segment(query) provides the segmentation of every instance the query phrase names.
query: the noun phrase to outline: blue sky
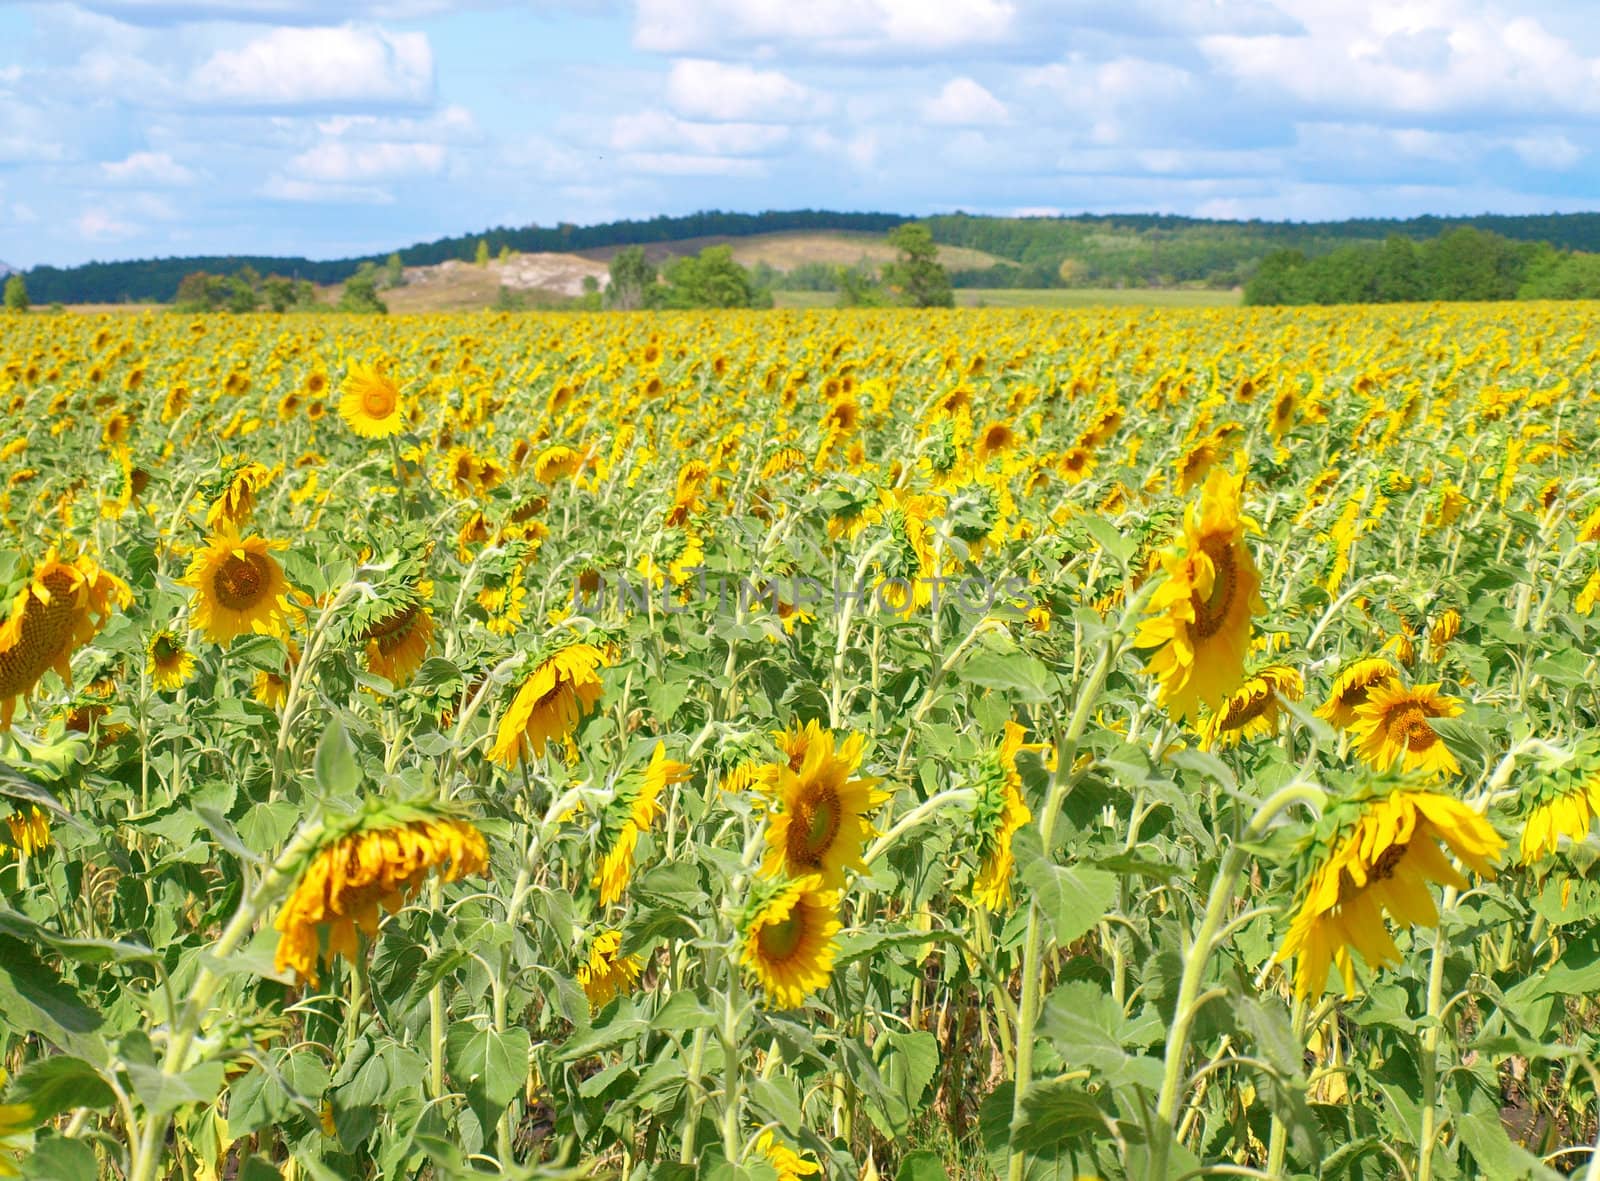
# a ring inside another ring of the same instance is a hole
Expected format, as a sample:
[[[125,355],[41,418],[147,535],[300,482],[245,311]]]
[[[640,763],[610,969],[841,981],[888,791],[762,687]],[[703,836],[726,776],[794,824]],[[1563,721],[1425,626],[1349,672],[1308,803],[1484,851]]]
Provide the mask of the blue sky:
[[[533,0],[455,4],[440,0],[96,0],[49,5],[0,0],[0,258],[15,265],[226,252],[335,256],[376,251],[493,225],[596,221],[707,209],[817,208],[1008,213],[1159,211],[1209,216],[1320,219],[1349,216],[1573,210],[1600,206],[1600,27],[1587,0],[704,0]]]

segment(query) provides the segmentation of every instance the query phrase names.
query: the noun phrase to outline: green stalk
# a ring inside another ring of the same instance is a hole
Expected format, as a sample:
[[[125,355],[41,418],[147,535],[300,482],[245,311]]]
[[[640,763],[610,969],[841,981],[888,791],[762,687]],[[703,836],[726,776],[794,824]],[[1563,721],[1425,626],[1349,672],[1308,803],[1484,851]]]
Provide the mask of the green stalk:
[[[1420,1067],[1422,1090],[1416,1181],[1431,1181],[1433,1174],[1433,1161],[1440,1128],[1438,1120],[1438,1047],[1443,1006],[1443,977],[1446,952],[1444,929],[1445,917],[1453,908],[1458,893],[1454,887],[1446,886],[1442,894],[1439,925],[1436,929],[1430,964],[1426,1008],[1427,1023],[1421,1035],[1421,1060]]]

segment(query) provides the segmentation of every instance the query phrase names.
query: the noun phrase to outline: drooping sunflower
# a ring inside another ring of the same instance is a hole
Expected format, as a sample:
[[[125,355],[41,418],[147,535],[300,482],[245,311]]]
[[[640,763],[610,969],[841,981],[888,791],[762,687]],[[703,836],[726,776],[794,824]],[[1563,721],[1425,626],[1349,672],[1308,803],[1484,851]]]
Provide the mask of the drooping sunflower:
[[[281,933],[274,963],[279,972],[293,971],[300,981],[317,984],[321,964],[339,954],[353,960],[360,951],[358,931],[370,937],[377,935],[382,910],[397,914],[432,871],[447,883],[488,870],[488,850],[483,836],[473,824],[458,817],[392,804],[369,812],[344,831],[325,840],[309,860],[273,925]]]
[[[1353,821],[1338,825],[1325,844],[1329,852],[1320,858],[1299,896],[1299,905],[1276,962],[1295,959],[1294,988],[1297,997],[1315,1000],[1325,990],[1329,966],[1339,967],[1347,997],[1355,987],[1352,947],[1372,969],[1400,962],[1400,953],[1384,922],[1384,912],[1401,925],[1437,926],[1438,912],[1429,888],[1431,882],[1466,890],[1468,883],[1444,854],[1441,844],[1480,876],[1492,879],[1505,842],[1484,817],[1458,800],[1434,792],[1397,789],[1363,801]]]
[[[1273,664],[1263,668],[1229,695],[1223,706],[1204,719],[1200,726],[1201,745],[1203,749],[1236,746],[1242,739],[1277,734],[1284,701],[1300,701],[1304,694],[1304,682],[1299,672],[1287,666]]]
[[[686,780],[689,776],[689,765],[666,758],[665,743],[657,742],[650,761],[642,773],[620,785],[606,820],[605,852],[591,884],[599,890],[601,905],[608,905],[620,899],[630,881],[639,837],[649,830],[664,811],[660,798],[666,787]]]
[[[767,850],[761,871],[770,877],[782,873],[792,877],[817,876],[825,888],[843,886],[846,869],[866,870],[861,855],[865,839],[876,834],[868,813],[889,798],[887,793],[874,790],[880,778],[854,776],[862,757],[864,738],[858,734],[850,735],[839,745],[832,731],[818,727],[808,732],[799,767],[779,764],[766,789],[776,807],[767,814],[765,836]]]
[[[1441,660],[1448,645],[1459,633],[1462,620],[1460,612],[1453,608],[1448,608],[1431,622],[1428,631],[1427,655],[1430,662],[1437,663]]]
[[[1431,776],[1457,775],[1460,766],[1429,721],[1434,718],[1458,716],[1463,710],[1459,700],[1439,692],[1440,683],[1407,688],[1396,684],[1372,689],[1365,703],[1357,707],[1350,731],[1357,744],[1357,755],[1376,769],[1385,770],[1399,765],[1403,771],[1420,770]]]
[[[1009,906],[1015,860],[1012,845],[1014,837],[1032,818],[1022,794],[1022,779],[1015,760],[1022,750],[1044,750],[1043,744],[1024,744],[1024,727],[1007,720],[1000,744],[986,756],[977,779],[973,823],[977,833],[981,863],[972,885],[972,896],[975,903],[995,912]]]
[[[565,445],[557,444],[544,449],[534,460],[534,475],[540,482],[549,484],[572,478],[582,469],[583,457],[577,450]]]
[[[1563,835],[1575,843],[1585,840],[1600,811],[1600,773],[1589,771],[1580,775],[1541,781],[1534,787],[1534,803],[1524,820],[1519,846],[1519,862],[1526,867],[1557,852]]]
[[[191,678],[195,665],[195,658],[178,635],[169,629],[161,629],[152,635],[146,647],[148,675],[157,691],[168,692],[177,690]]]
[[[1218,468],[1211,471],[1199,503],[1187,506],[1181,544],[1160,556],[1166,579],[1151,599],[1134,643],[1140,648],[1156,648],[1145,669],[1160,680],[1158,700],[1180,722],[1195,714],[1202,703],[1216,710],[1242,678],[1250,640],[1251,616],[1263,612],[1258,571],[1245,540],[1245,523],[1242,513],[1243,472],[1234,475]]]
[[[434,622],[431,603],[433,588],[431,580],[423,579],[416,583],[413,599],[367,627],[360,636],[365,645],[365,663],[369,672],[386,678],[397,687],[404,685],[425,659],[434,633]]]
[[[773,1131],[767,1130],[760,1133],[755,1146],[777,1174],[777,1181],[799,1181],[803,1178],[820,1174],[822,1169],[819,1163],[802,1157],[797,1150],[778,1139]]]
[[[370,439],[385,438],[399,434],[404,424],[404,408],[399,387],[379,366],[357,364],[352,366],[342,386],[338,409],[342,418],[357,436]]]
[[[191,605],[191,620],[211,643],[227,644],[240,634],[254,633],[283,636],[290,589],[280,565],[268,552],[275,545],[259,535],[243,537],[230,525],[224,525],[193,558],[182,582],[195,590]]]
[[[254,508],[256,495],[266,488],[275,474],[263,464],[251,461],[233,465],[218,483],[205,516],[205,524],[209,529],[224,524],[239,527],[250,517]]]
[[[617,996],[632,992],[644,966],[636,956],[621,954],[622,934],[615,930],[602,930],[591,940],[588,961],[577,969],[576,980],[588,998],[592,1012],[597,1012]]]
[[[841,927],[838,915],[840,892],[822,889],[820,878],[813,876],[788,880],[754,901],[743,923],[744,945],[741,959],[763,988],[770,1007],[789,1009],[801,1007],[807,995],[825,986],[830,978],[837,948],[834,939]]]
[[[48,814],[38,807],[30,805],[27,810],[14,810],[7,816],[6,821],[11,846],[16,850],[19,857],[24,860],[30,859],[49,847],[51,843],[51,828]]]
[[[1399,683],[1399,669],[1387,659],[1380,657],[1361,658],[1347,665],[1337,674],[1327,701],[1314,713],[1340,729],[1348,729],[1354,721],[1357,708],[1366,703],[1371,691],[1378,688],[1387,688]]]
[[[0,730],[9,729],[19,698],[27,698],[45,673],[53,670],[70,689],[72,683],[71,654],[99,633],[114,607],[125,607],[133,601],[129,587],[85,555],[65,563],[53,549],[32,570],[24,587],[16,594],[5,622],[0,625]]]
[[[561,648],[540,662],[530,677],[524,682],[500,722],[495,741],[488,753],[491,759],[509,768],[531,757],[543,756],[549,742],[562,740],[571,735],[582,718],[594,710],[604,689],[598,672],[609,663],[603,650],[581,641]]]

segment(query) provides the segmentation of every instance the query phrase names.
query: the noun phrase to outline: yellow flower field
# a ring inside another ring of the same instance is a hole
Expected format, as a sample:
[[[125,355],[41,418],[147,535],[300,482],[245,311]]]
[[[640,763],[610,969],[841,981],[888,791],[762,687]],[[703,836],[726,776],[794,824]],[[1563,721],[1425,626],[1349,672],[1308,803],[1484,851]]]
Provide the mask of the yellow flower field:
[[[0,365],[0,1176],[156,1179],[523,1178],[1412,1178],[1599,1177],[1600,863],[1600,314],[1579,303],[1310,309],[796,312],[344,318],[26,315],[5,320]]]

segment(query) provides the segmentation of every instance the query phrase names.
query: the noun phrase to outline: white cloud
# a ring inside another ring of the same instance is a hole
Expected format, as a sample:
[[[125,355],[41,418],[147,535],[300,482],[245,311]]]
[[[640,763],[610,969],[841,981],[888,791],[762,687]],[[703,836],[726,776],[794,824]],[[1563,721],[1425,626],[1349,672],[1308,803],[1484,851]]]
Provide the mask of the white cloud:
[[[694,156],[733,157],[756,155],[774,150],[789,138],[789,129],[783,126],[755,123],[705,123],[682,120],[661,111],[646,111],[636,114],[620,116],[613,120],[609,138],[610,146],[615,150],[653,153],[681,149]]]
[[[809,0],[800,4],[791,0],[639,0],[634,36],[637,49],[670,53],[700,53],[743,44],[792,44],[818,53],[851,56],[885,52],[932,53],[1006,41],[1012,34],[1016,12],[1014,0]]]
[[[1008,117],[1007,107],[982,85],[967,77],[958,77],[948,82],[937,96],[923,105],[925,119],[936,124],[967,126],[1004,123]]]
[[[131,223],[121,220],[105,209],[89,209],[82,214],[75,220],[75,227],[80,237],[91,241],[102,241],[124,239],[138,234],[142,228]]]
[[[268,180],[261,190],[261,195],[273,200],[304,203],[347,205],[382,205],[393,204],[395,199],[391,193],[379,187],[320,183],[306,180],[274,176]]]
[[[1587,154],[1587,149],[1575,144],[1562,133],[1542,133],[1517,138],[1511,141],[1511,147],[1524,162],[1532,167],[1554,171],[1563,171],[1572,167]]]
[[[635,172],[671,176],[707,176],[754,177],[762,175],[765,170],[759,161],[721,156],[709,156],[679,153],[628,153],[619,158],[624,169]]]
[[[462,143],[476,141],[482,136],[472,112],[460,105],[450,105],[425,118],[340,114],[317,120],[315,125],[318,131],[327,137],[397,142],[441,142]]]
[[[1600,112],[1600,60],[1550,32],[1536,17],[1512,16],[1480,0],[1414,0],[1410,4],[1368,0],[1280,0],[1284,9],[1299,20],[1303,33],[1254,36],[1219,35],[1199,38],[1200,49],[1221,71],[1250,86],[1332,111],[1367,110],[1412,117],[1482,111],[1498,116],[1561,111]]]
[[[445,147],[439,144],[382,142],[370,143],[350,143],[329,139],[289,160],[288,171],[297,177],[318,182],[338,184],[436,174],[442,170],[446,157]]]
[[[687,117],[716,121],[758,121],[791,122],[800,120],[823,107],[822,96],[778,71],[758,70],[748,66],[701,59],[683,59],[674,63],[667,80],[667,98],[674,110]]]
[[[432,49],[425,33],[389,31],[350,25],[322,28],[277,28],[237,49],[219,50],[195,70],[189,87],[195,101],[231,105],[285,107],[400,105],[418,105],[432,100],[434,69]]]
[[[100,165],[103,174],[110,180],[121,183],[153,185],[181,186],[191,184],[196,178],[193,171],[174,160],[167,152],[133,152],[124,160],[117,162],[105,162]]]

